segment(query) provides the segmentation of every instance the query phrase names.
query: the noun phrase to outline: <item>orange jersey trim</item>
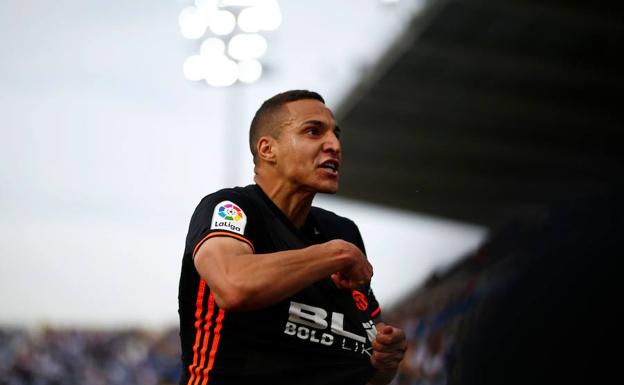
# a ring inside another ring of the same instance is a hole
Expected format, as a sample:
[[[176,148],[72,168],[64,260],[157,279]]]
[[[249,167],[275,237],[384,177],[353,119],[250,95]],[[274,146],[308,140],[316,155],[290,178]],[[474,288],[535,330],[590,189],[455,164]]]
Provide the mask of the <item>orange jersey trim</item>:
[[[195,367],[193,378],[190,379],[189,384],[199,384],[203,373],[200,375],[204,367],[206,359],[206,352],[208,348],[208,344],[210,337],[210,328],[212,325],[212,318],[213,316],[215,303],[214,302],[214,297],[211,292],[208,301],[208,312],[205,319],[204,328],[204,333],[202,347],[199,353],[200,362],[198,366]]]
[[[231,237],[244,242],[248,244],[252,249],[255,254],[255,249],[251,241],[244,237],[239,235],[228,232],[222,231],[218,231],[210,233],[200,240],[195,247],[193,251],[192,257],[194,258],[198,250],[203,243],[208,239],[215,236],[226,236]]]
[[[205,318],[203,338],[199,338],[202,330],[197,330],[196,348],[201,340],[201,350],[197,351],[194,346],[194,356],[193,365],[189,366],[189,370],[192,375],[186,385],[207,385],[209,378],[209,374],[214,365],[215,358],[218,348],[223,321],[225,314],[225,310],[218,309],[217,317],[212,330],[213,337],[207,362],[206,361],[208,348],[210,340],[211,330],[215,313],[215,307],[217,307],[215,303],[213,294],[211,292],[208,299],[208,311]],[[196,363],[199,359],[199,364]]]
[[[214,364],[216,353],[217,352],[220,338],[220,333],[222,326],[223,319],[225,316],[225,311],[220,309],[216,322],[216,326],[214,330],[214,336],[212,346],[210,351],[208,365],[202,374],[203,378],[202,385],[207,385],[209,378],[209,374]]]
[[[193,348],[193,360],[192,364],[188,366],[190,376],[189,385],[191,384],[194,377],[194,370],[197,364],[199,353],[198,355],[198,350],[201,338],[201,329],[200,329],[202,318],[201,319],[202,309],[202,304],[204,296],[206,286],[206,282],[202,279],[199,286],[196,303],[196,308],[195,317],[196,321],[194,325],[195,326],[196,334],[195,342]]]

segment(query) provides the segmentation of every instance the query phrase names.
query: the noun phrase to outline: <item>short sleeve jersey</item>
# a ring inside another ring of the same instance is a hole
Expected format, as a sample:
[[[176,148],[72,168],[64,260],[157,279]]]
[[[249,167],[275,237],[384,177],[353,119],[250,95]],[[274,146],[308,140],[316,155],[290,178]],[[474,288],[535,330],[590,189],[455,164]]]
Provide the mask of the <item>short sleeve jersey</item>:
[[[333,239],[344,239],[365,250],[358,228],[352,221],[313,206],[304,226],[299,230],[264,193],[258,185],[250,186],[221,190],[204,198],[197,207],[191,219],[184,254],[179,289],[179,310],[183,368],[180,384],[188,385],[225,384],[300,384],[311,385],[366,384],[374,372],[370,359],[375,331],[373,319],[381,312],[370,286],[351,291],[337,288],[330,277],[321,280],[282,301],[268,307],[253,311],[227,312],[219,308],[209,287],[196,271],[193,261],[194,255],[202,244],[212,237],[232,237],[248,244],[256,254],[298,249]]]

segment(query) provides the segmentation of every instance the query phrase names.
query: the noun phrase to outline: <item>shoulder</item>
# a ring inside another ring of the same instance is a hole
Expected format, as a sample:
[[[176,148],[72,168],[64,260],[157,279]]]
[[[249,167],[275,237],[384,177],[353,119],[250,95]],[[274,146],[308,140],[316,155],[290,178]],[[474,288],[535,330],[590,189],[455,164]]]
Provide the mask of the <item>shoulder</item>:
[[[202,224],[209,220],[212,222],[217,219],[224,221],[229,221],[233,220],[239,222],[242,218],[246,224],[249,214],[252,214],[254,205],[251,203],[248,191],[243,187],[235,187],[222,189],[207,195],[201,199],[196,208],[191,219],[191,224],[197,223]]]
[[[202,198],[199,204],[210,204],[225,199],[238,199],[242,201],[249,201],[249,194],[246,188],[242,187],[234,187],[232,188],[226,188],[219,190],[207,195]]]
[[[215,208],[215,206],[225,207],[225,205],[232,205],[230,207],[236,206],[236,209],[241,209],[245,211],[249,210],[253,206],[247,188],[243,187],[234,187],[232,188],[225,188],[214,192],[203,197],[198,204],[196,211],[199,211],[207,209],[211,210]]]
[[[254,227],[256,222],[258,221],[257,216],[253,214],[253,206],[250,202],[248,195],[244,187],[233,187],[219,190],[203,197],[197,206],[190,221],[189,230],[189,235],[193,245],[198,245],[199,240],[205,240],[207,235],[214,236],[214,234],[221,236],[229,234],[236,234],[234,237],[242,236],[249,240],[251,235],[248,227]],[[194,246],[194,250],[198,247]]]

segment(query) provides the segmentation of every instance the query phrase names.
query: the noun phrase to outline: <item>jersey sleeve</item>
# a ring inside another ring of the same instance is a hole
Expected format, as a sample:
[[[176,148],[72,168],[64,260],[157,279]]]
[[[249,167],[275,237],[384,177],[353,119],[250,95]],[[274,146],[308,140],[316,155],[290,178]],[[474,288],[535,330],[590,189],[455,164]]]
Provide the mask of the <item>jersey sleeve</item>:
[[[192,217],[189,229],[188,246],[192,247],[192,256],[193,258],[203,243],[207,240],[213,237],[231,237],[247,244],[255,251],[252,234],[255,223],[253,216],[248,216],[252,212],[252,208],[245,197],[239,193],[229,190],[223,190],[216,193],[206,196],[198,205]]]
[[[368,303],[368,305],[365,311],[367,312],[370,318],[374,320],[379,317],[380,317],[381,313],[381,309],[380,305],[376,299],[372,289],[369,285],[363,291]]]
[[[361,289],[360,293],[365,296],[366,299],[363,303],[367,304],[365,311],[366,311],[372,320],[381,315],[381,308],[370,285],[369,285]],[[355,223],[349,220],[352,226],[351,235],[352,239],[351,241],[362,250],[362,251],[366,256],[366,251],[362,237],[358,227]],[[354,300],[358,294],[354,293]]]

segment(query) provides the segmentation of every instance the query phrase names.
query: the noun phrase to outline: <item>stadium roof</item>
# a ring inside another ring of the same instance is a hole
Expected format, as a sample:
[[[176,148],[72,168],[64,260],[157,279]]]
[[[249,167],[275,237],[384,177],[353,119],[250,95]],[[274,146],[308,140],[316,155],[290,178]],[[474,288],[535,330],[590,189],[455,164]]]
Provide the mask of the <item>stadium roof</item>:
[[[621,98],[616,96],[622,88],[624,64],[618,53],[624,45],[621,5],[584,1],[435,1],[424,13],[416,17],[405,36],[390,49],[381,63],[367,75],[337,112],[342,126],[354,128],[345,145],[342,192],[345,196],[489,226],[520,216],[543,214],[545,208],[562,201],[588,195],[609,192],[616,186],[620,168],[615,151],[620,144],[613,139],[615,131],[622,128]]]

